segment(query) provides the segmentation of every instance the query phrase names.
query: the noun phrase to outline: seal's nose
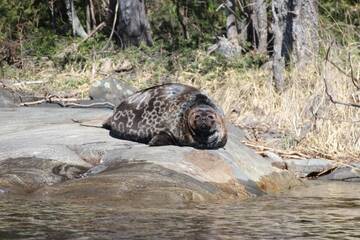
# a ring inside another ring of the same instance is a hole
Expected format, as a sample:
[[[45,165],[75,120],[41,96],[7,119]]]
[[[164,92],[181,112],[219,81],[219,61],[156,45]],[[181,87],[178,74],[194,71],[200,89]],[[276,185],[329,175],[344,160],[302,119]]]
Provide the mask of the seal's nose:
[[[208,126],[209,125],[205,123],[207,122],[202,122],[200,126],[200,128],[203,130],[207,130],[211,128]]]

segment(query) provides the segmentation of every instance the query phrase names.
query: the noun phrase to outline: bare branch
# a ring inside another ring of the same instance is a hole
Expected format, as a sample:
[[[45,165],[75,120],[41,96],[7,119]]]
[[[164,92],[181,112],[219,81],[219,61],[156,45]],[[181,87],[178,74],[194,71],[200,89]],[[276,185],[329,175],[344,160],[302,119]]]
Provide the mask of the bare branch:
[[[80,45],[87,41],[90,38],[97,32],[103,28],[106,24],[105,22],[102,22],[84,38],[78,43],[75,43],[64,49],[57,57],[62,57],[69,53],[77,51]]]
[[[332,63],[329,60],[330,51],[332,46],[332,43],[328,48],[326,54],[325,63],[324,68],[323,79],[325,86],[325,92],[329,98],[332,103],[335,104],[352,107],[359,108],[360,108],[360,106],[359,104],[349,103],[341,102],[334,99],[332,95],[331,95],[329,91],[327,82],[326,77],[326,72],[327,64],[328,62]]]
[[[115,9],[115,13],[113,21],[113,24],[110,36],[109,37],[109,38],[106,43],[102,49],[103,50],[105,50],[108,46],[113,36],[115,29],[117,20],[119,5],[119,1],[117,1]]]
[[[351,79],[353,83],[357,90],[360,90],[360,86],[358,85],[359,81],[359,80],[354,77],[354,73],[351,59],[351,55],[349,51],[348,58],[351,72]]]
[[[342,73],[346,76],[351,78],[356,88],[360,89],[360,85],[359,87],[358,85],[354,83],[356,82],[360,82],[360,80],[354,77],[353,73],[353,69],[351,64],[351,60],[350,63],[351,71],[351,75],[349,76],[347,72],[336,64],[332,60],[328,59],[328,62]],[[349,60],[350,58],[350,52],[349,54]]]

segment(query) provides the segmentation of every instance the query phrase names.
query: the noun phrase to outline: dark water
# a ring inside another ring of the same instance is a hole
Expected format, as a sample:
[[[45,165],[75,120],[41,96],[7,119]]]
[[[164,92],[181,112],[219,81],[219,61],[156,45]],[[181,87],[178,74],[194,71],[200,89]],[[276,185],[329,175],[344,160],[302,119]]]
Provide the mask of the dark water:
[[[66,203],[60,203],[4,198],[0,198],[0,239],[46,239],[57,240],[72,239],[76,240],[95,239],[360,239],[360,184],[352,183],[332,182],[326,183],[312,182],[310,187],[298,189],[282,195],[261,197],[234,204],[224,204],[192,206],[185,209],[123,209],[99,204],[95,206],[77,205]]]

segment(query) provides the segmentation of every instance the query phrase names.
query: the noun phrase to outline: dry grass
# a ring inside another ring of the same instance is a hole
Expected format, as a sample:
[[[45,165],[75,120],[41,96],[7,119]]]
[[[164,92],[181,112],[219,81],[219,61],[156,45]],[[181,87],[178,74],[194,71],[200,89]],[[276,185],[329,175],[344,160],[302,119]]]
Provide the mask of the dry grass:
[[[204,51],[199,50],[191,54],[194,58],[191,64],[183,64],[176,57],[164,60],[161,55],[154,56],[134,54],[130,52],[120,52],[103,57],[97,56],[83,65],[75,64],[68,64],[63,69],[56,67],[50,60],[32,61],[25,62],[23,70],[8,67],[4,68],[3,79],[9,79],[12,83],[21,80],[42,80],[45,84],[27,85],[17,85],[24,89],[35,91],[39,94],[72,92],[78,96],[85,97],[92,82],[113,75],[118,78],[127,81],[140,88],[164,82],[179,82],[199,87],[211,95],[222,107],[228,119],[236,124],[248,129],[249,139],[274,148],[298,151],[314,157],[323,157],[345,162],[360,158],[360,108],[353,108],[335,105],[331,103],[325,93],[322,76],[324,72],[322,60],[304,70],[288,73],[286,90],[281,94],[274,92],[271,83],[271,71],[259,68],[235,68],[212,65],[209,71],[208,65],[209,60],[216,63],[216,56],[207,56]],[[326,71],[326,75],[332,95],[341,101],[359,103],[360,95],[349,78],[335,68],[329,65]],[[340,49],[332,51],[332,59],[350,74],[349,65],[346,61],[346,52],[352,52],[355,75],[359,78],[360,72],[360,57],[359,50],[356,46],[349,49]],[[123,72],[115,74],[114,69],[125,68]],[[172,70],[168,69],[169,60],[173,62]]]
[[[223,107],[228,117],[238,125],[259,131],[279,133],[283,136],[277,141],[262,134],[253,134],[252,138],[259,141],[265,141],[268,145],[278,148],[299,151],[315,157],[322,157],[344,161],[359,160],[360,152],[360,109],[332,104],[324,91],[323,73],[326,76],[332,96],[341,101],[359,104],[359,97],[360,91],[356,89],[350,78],[329,65],[325,72],[323,67],[319,70],[311,67],[301,71],[294,71],[289,74],[287,89],[280,95],[273,91],[270,82],[272,72],[263,70],[250,70],[241,75],[231,70],[227,71],[223,77],[224,81],[220,83],[215,88],[209,83],[206,88],[214,89],[211,94]],[[357,60],[354,66],[355,75],[359,76],[360,72],[359,54]],[[343,67],[349,74],[351,69]]]

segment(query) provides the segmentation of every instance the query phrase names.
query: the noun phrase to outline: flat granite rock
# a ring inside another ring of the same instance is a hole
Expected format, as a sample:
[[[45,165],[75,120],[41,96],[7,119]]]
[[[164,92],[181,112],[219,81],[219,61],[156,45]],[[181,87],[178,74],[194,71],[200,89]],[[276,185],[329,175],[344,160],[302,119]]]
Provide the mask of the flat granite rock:
[[[212,150],[200,150],[189,147],[167,146],[155,147],[110,137],[108,131],[96,126],[112,114],[112,110],[98,109],[22,108],[0,108],[0,195],[16,193],[18,194],[29,193],[34,197],[80,202],[112,202],[134,206],[157,206],[180,205],[192,202],[201,202],[243,199],[272,192],[284,191],[302,183],[289,171],[279,169],[271,166],[271,162],[263,158],[240,142],[245,139],[243,131],[231,125],[228,126],[229,138],[224,149]]]

